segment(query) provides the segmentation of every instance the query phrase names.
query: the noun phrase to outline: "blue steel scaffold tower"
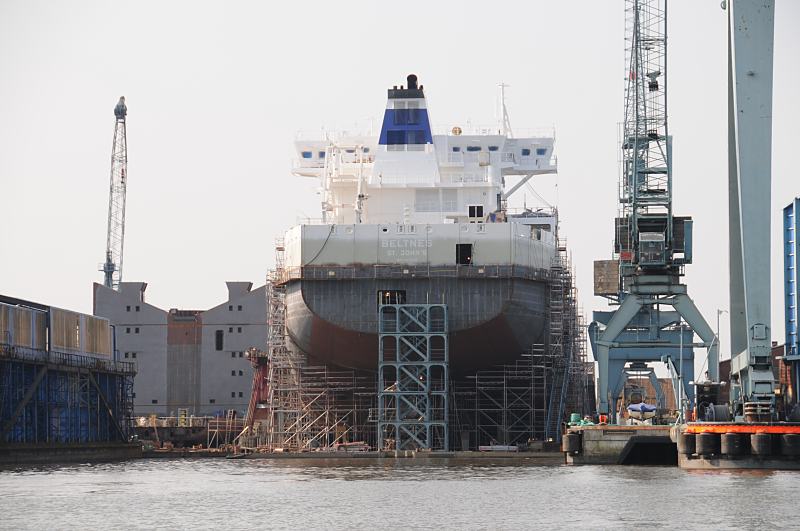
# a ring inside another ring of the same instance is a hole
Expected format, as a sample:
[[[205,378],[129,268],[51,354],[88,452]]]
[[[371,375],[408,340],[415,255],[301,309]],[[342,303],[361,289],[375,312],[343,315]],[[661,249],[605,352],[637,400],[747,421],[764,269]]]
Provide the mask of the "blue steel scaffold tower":
[[[674,408],[682,409],[693,400],[694,391],[688,383],[694,379],[694,348],[702,347],[708,350],[708,379],[718,381],[718,339],[688,295],[686,285],[681,283],[685,265],[692,262],[692,219],[673,215],[671,143],[667,125],[667,0],[626,0],[626,70],[625,112],[621,142],[622,162],[619,190],[620,213],[615,223],[615,243],[613,260],[595,262],[595,294],[608,298],[616,310],[594,312],[594,321],[588,329],[593,351],[598,362],[598,412],[616,418],[617,402],[631,368],[642,368],[647,362],[664,362],[675,371],[674,379],[680,383]],[[694,342],[695,333],[702,341]]]
[[[448,362],[447,308],[444,304],[387,304],[379,306],[378,426],[378,448],[399,451],[427,449],[449,451],[448,414],[449,391]]]

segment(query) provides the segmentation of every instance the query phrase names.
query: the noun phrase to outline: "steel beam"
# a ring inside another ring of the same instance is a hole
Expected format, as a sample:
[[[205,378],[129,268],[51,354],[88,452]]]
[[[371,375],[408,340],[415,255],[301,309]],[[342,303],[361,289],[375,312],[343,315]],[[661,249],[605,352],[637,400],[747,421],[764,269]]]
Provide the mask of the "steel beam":
[[[743,401],[771,401],[774,381],[771,371],[756,370],[752,365],[771,354],[770,285],[770,239],[771,149],[774,5],[772,0],[751,1],[741,0],[728,0],[729,60],[729,206],[731,277],[731,302],[732,370],[738,368]],[[745,357],[737,360],[743,349]]]
[[[0,442],[4,441],[8,433],[13,427],[17,419],[36,392],[47,373],[47,366],[42,366],[39,370],[29,388],[25,393],[10,417],[4,425],[1,433],[0,434]]]

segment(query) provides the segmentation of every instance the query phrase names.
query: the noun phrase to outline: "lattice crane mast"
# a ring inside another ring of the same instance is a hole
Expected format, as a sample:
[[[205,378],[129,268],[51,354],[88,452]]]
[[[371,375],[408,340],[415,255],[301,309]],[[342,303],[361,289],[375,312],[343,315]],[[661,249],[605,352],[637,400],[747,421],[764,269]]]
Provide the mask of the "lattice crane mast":
[[[687,293],[687,287],[681,283],[685,265],[692,262],[691,238],[692,220],[688,217],[673,216],[671,142],[667,121],[667,0],[626,0],[626,70],[625,111],[621,141],[622,163],[619,185],[619,214],[615,221],[614,259],[595,262],[595,294],[605,297],[619,307],[613,311],[595,312],[589,335],[598,365],[598,391],[599,413],[615,415],[617,401],[629,376],[653,371],[645,364],[662,361],[672,368],[677,401],[674,408],[683,410],[693,399],[694,361],[693,347],[708,348],[708,378],[718,381],[718,340]],[[693,341],[696,333],[703,342]]]
[[[101,269],[104,274],[104,286],[117,290],[122,279],[123,252],[125,225],[126,192],[127,178],[127,155],[126,122],[127,109],[124,96],[119,99],[114,109],[115,123],[111,162],[108,216],[107,237],[105,260]]]

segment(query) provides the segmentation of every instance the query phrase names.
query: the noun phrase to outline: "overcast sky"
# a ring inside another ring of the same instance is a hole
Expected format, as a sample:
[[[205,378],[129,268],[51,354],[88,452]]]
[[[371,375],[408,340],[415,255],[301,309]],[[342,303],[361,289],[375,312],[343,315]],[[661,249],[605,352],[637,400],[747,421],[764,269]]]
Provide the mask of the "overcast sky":
[[[443,126],[494,121],[497,82],[505,81],[512,127],[556,127],[559,176],[534,182],[538,193],[561,208],[562,232],[572,249],[583,305],[587,311],[605,307],[592,293],[592,260],[610,257],[618,175],[617,127],[622,118],[624,5],[623,0],[496,2],[115,2],[1,1],[0,14],[0,293],[91,313],[91,284],[103,277],[96,269],[104,258],[113,108],[119,96],[126,95],[128,107],[129,176],[124,281],[148,281],[147,301],[164,308],[206,309],[225,300],[225,280],[250,280],[260,285],[273,261],[273,239],[301,217],[320,215],[314,181],[290,175],[295,132],[350,128],[382,117],[387,88],[414,71],[425,86],[433,124]],[[728,307],[727,238],[726,19],[718,0],[675,0],[669,4],[669,120],[673,138],[675,213],[695,217],[694,265],[687,267],[689,291],[714,328],[717,308]],[[783,340],[780,212],[800,190],[796,158],[800,118],[800,1],[777,0],[775,34],[772,282],[774,339]],[[520,191],[517,200],[534,204],[532,193]],[[723,351],[727,346],[727,314],[723,318]]]

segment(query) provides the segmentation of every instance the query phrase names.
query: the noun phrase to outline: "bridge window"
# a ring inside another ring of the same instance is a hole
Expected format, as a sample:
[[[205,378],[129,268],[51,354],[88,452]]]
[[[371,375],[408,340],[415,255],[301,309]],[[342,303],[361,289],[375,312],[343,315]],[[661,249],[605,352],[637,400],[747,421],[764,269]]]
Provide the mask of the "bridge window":
[[[470,205],[468,208],[468,213],[470,218],[483,218],[484,214],[483,213],[483,205]]]
[[[481,151],[481,147],[479,146],[467,146],[466,149],[469,152],[476,152]]]
[[[310,151],[302,151],[301,154],[302,158],[307,159],[311,159],[312,157],[312,152]]]
[[[490,152],[494,152],[499,150],[498,146],[489,146],[488,149]]]
[[[326,152],[324,151],[319,151],[318,154],[318,158],[323,159],[325,158]]]
[[[405,131],[399,130],[387,130],[387,143],[390,145],[397,145],[406,143],[406,138]]]
[[[537,148],[536,152],[537,156],[542,156],[546,155],[547,151],[547,149],[545,148]]]
[[[521,151],[521,156],[530,156],[531,152],[531,149],[527,148],[523,148]]]
[[[453,146],[452,149],[453,152],[459,152],[461,151],[461,147],[457,146]]]
[[[407,131],[407,144],[425,144],[425,137],[424,132],[420,130],[414,131]]]

